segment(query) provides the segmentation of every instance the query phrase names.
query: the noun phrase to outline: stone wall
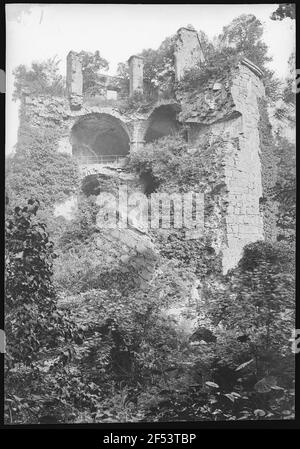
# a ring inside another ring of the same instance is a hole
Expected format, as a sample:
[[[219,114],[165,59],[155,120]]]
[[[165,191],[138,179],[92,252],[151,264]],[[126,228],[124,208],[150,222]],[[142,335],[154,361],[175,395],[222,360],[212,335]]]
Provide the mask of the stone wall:
[[[203,62],[204,58],[199,39],[197,32],[195,30],[187,28],[180,28],[177,32],[176,42],[175,47],[175,77],[178,82],[183,77],[185,70],[195,67],[202,62]]]
[[[143,93],[143,58],[138,56],[131,56],[129,60],[128,61],[129,67],[130,89],[130,96],[131,96],[136,92]]]
[[[59,129],[60,138],[56,150],[72,154],[71,134],[73,125],[83,118],[93,115],[97,116],[108,115],[117,120],[126,132],[130,143],[130,151],[139,151],[144,145],[146,132],[152,122],[153,114],[160,106],[169,106],[176,112],[179,123],[189,126],[189,149],[202,160],[203,170],[202,177],[199,181],[206,195],[205,231],[211,235],[214,248],[223,254],[223,267],[225,271],[237,264],[245,244],[266,238],[274,239],[274,211],[262,206],[270,184],[274,183],[272,149],[266,145],[261,132],[262,108],[261,103],[264,97],[264,88],[261,80],[262,72],[249,61],[243,60],[228,72],[218,74],[210,79],[195,92],[178,92],[177,100],[158,102],[146,114],[136,111],[121,113],[116,106],[107,108],[82,104],[79,109],[74,107],[64,98],[37,97],[37,98],[24,97],[24,108],[32,126],[43,127],[51,126]],[[184,68],[202,60],[202,52],[193,30],[180,29],[176,56],[178,74],[183,73]],[[79,68],[72,52],[68,55],[69,67],[68,89],[80,97],[80,91],[76,83],[81,81],[75,75]],[[101,167],[94,167],[94,172],[101,171]],[[189,47],[190,53],[185,52]],[[72,72],[75,78],[71,77]]]
[[[67,56],[67,74],[66,78],[67,90],[71,109],[80,109],[82,104],[83,86],[83,80],[82,67],[78,55],[71,50]]]
[[[219,201],[219,205],[215,202],[215,216],[220,215],[219,228],[215,228],[215,238],[223,255],[223,266],[224,272],[235,266],[241,256],[243,247],[247,244],[265,238],[263,215],[260,206],[260,200],[263,195],[262,168],[262,148],[260,140],[259,125],[261,113],[259,105],[260,99],[264,97],[264,89],[261,79],[261,72],[248,61],[243,61],[226,76],[222,75],[217,79],[209,81],[198,94],[192,104],[183,97],[182,111],[178,116],[184,121],[191,124],[190,137],[194,145],[203,146],[205,139],[210,135],[211,142],[219,140],[220,151],[217,158],[219,162],[218,176],[221,187]],[[200,181],[209,184],[214,183],[214,175],[210,157],[208,157],[206,176]],[[210,218],[206,226],[207,230],[216,221]]]
[[[233,77],[231,91],[236,110],[241,114],[238,120],[239,129],[237,133],[238,145],[236,151],[228,151],[226,155],[226,181],[229,190],[228,194],[229,206],[226,219],[227,231],[227,247],[224,252],[224,269],[233,267],[241,257],[242,249],[248,243],[264,239],[263,218],[259,206],[262,195],[262,178],[261,149],[259,135],[259,122],[260,116],[259,101],[264,95],[264,88],[260,79],[252,69],[244,64],[240,64]]]

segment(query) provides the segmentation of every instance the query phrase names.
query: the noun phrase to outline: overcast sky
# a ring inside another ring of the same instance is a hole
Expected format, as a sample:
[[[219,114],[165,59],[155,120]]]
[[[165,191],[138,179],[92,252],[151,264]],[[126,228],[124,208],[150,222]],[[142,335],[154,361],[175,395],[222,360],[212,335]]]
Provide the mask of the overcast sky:
[[[278,6],[273,4],[252,5],[133,5],[51,4],[47,5],[25,4],[7,4],[6,9],[7,50],[6,55],[7,90],[6,103],[7,122],[6,135],[6,151],[10,152],[16,142],[18,123],[18,104],[11,101],[13,86],[12,70],[19,64],[30,65],[33,60],[41,61],[56,55],[61,59],[60,67],[63,75],[65,73],[67,53],[71,50],[78,51],[84,50],[91,51],[100,50],[100,54],[111,63],[109,73],[114,74],[118,63],[125,61],[133,54],[141,52],[145,48],[157,48],[165,37],[173,34],[182,26],[192,24],[197,31],[202,30],[211,38],[221,32],[223,27],[238,15],[252,13],[263,22],[265,28],[264,39],[269,47],[269,53],[274,59],[270,66],[280,78],[287,75],[287,60],[293,49],[295,40],[294,21],[287,19],[280,21],[270,21],[270,15]]]

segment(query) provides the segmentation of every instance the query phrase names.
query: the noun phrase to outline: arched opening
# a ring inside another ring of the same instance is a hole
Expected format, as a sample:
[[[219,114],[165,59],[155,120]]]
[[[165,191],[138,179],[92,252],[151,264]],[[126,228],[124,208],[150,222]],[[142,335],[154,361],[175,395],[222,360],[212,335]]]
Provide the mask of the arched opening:
[[[140,174],[140,181],[142,185],[143,189],[143,193],[147,196],[155,192],[159,185],[160,184],[156,181],[151,173],[152,172],[144,172]]]
[[[162,105],[153,111],[150,117],[150,123],[147,129],[144,139],[146,143],[154,141],[162,137],[170,135],[175,135],[179,129],[179,125],[176,119],[176,114],[179,108],[177,105]]]
[[[129,137],[120,120],[108,114],[91,114],[82,118],[73,126],[71,134],[72,149],[72,153],[80,162],[85,164],[94,163],[99,163],[112,162],[120,157],[124,157],[129,154],[130,146]]]

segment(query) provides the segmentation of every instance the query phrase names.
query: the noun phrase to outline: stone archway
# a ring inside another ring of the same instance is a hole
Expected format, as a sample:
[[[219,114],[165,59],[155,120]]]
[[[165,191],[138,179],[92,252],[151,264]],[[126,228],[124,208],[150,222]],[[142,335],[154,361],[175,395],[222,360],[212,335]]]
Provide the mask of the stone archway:
[[[93,113],[82,117],[73,125],[71,132],[72,154],[81,163],[86,164],[105,163],[105,161],[112,162],[121,157],[125,157],[129,154],[130,148],[130,141],[129,136],[124,124],[118,118],[106,113]]]
[[[169,105],[161,105],[154,109],[150,116],[148,120],[148,126],[145,131],[144,138],[145,143],[152,142],[160,138],[165,136],[174,135],[178,132],[179,128],[179,124],[176,118],[176,115],[178,111],[178,106],[173,104]]]

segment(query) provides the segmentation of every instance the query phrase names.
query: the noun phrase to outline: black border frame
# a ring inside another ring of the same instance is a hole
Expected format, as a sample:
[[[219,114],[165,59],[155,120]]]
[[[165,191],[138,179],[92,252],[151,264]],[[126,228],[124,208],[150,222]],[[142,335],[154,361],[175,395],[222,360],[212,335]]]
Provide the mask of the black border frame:
[[[196,434],[197,438],[189,445],[198,446],[202,441],[201,430],[232,429],[300,429],[300,397],[298,384],[300,359],[300,355],[296,354],[296,420],[244,421],[190,422],[170,423],[166,422],[148,423],[85,424],[33,425],[4,425],[3,417],[4,413],[4,354],[0,354],[0,379],[1,383],[0,424],[0,430],[24,430],[21,434],[22,444],[28,443],[34,447],[40,447],[43,440],[31,437],[29,430],[72,430],[72,441],[81,446],[91,442],[101,446],[103,442],[103,436],[112,433],[116,435],[136,435],[146,439],[139,445],[147,446],[147,433],[166,433]],[[1,227],[4,232],[5,189],[5,121],[1,119],[0,126],[1,161],[0,168],[2,170],[0,194],[1,194]],[[0,56],[0,69],[5,70],[6,39],[5,16],[5,4],[25,3],[12,1],[0,5],[0,31],[1,35]],[[300,318],[298,297],[299,289],[299,258],[300,244],[297,238],[296,246],[296,329],[300,329]],[[228,2],[216,1],[211,2],[203,1],[194,4],[206,4],[210,3],[217,4],[257,4],[261,3],[277,5],[284,2],[266,1],[262,2],[252,1],[232,1]],[[62,438],[58,438],[52,433],[47,432],[47,443],[57,445],[62,442]],[[300,9],[294,1],[289,3],[295,3],[296,9],[296,42],[300,42],[300,35],[298,23]],[[1,117],[5,117],[5,95],[0,93],[0,111]],[[4,329],[4,299],[0,307],[0,329]],[[115,2],[119,4],[156,4],[153,2]],[[296,45],[296,67],[299,67],[299,46]],[[34,4],[54,4],[58,2],[27,2]],[[7,436],[11,445],[15,440],[10,432]],[[299,204],[299,185],[297,181],[297,211]],[[299,179],[299,159],[296,154],[297,166],[297,179]],[[1,298],[4,298],[4,282],[1,282]],[[1,247],[4,248],[4,233],[1,231]],[[1,276],[4,280],[4,264],[1,264]],[[300,225],[299,220],[297,220],[296,228],[298,236]],[[83,3],[84,2],[61,2],[67,4]],[[89,430],[88,439],[86,431],[82,434],[82,430]],[[299,101],[299,94],[296,98],[296,107]],[[184,2],[171,2],[184,4]],[[67,438],[71,436],[70,431]]]

